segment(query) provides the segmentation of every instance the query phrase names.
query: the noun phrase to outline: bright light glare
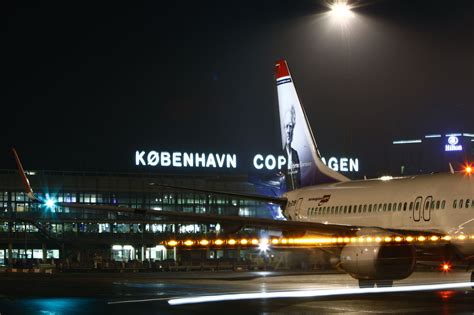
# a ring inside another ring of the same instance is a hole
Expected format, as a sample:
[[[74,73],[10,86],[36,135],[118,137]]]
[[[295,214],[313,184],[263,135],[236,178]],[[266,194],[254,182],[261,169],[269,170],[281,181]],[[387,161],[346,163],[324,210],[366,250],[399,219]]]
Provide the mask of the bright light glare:
[[[339,296],[347,295],[366,294],[392,293],[399,292],[404,292],[425,291],[436,290],[455,289],[468,288],[473,286],[474,282],[457,282],[453,283],[438,284],[412,285],[393,287],[367,288],[349,288],[331,289],[309,290],[281,291],[274,292],[225,294],[171,299],[167,302],[171,305],[177,305],[224,301],[236,300],[253,299],[282,298],[293,298],[316,297]],[[133,301],[108,302],[110,304],[123,303],[144,302],[142,301],[137,300]]]
[[[269,250],[269,246],[268,242],[260,242],[258,246],[258,248],[261,252],[265,252]]]
[[[47,200],[46,198],[45,205],[46,207],[50,209],[53,209],[55,207],[56,201],[54,199],[48,198]]]
[[[346,20],[350,18],[354,15],[352,11],[351,12],[352,7],[345,1],[340,0],[336,0],[331,4],[329,6],[331,10],[330,11],[331,16],[339,20]]]
[[[448,273],[446,272],[450,272],[452,267],[451,264],[450,264],[446,262],[441,265],[441,269],[442,271]]]
[[[469,165],[465,167],[465,172],[470,175],[471,174],[473,170],[472,166]]]

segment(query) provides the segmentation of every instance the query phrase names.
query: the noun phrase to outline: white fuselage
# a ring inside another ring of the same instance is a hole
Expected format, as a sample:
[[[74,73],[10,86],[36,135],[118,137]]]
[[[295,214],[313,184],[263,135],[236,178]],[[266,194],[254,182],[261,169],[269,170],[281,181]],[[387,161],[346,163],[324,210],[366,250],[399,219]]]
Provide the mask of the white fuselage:
[[[286,193],[289,202],[284,214],[291,220],[322,222],[326,223],[352,225],[364,227],[378,227],[384,229],[414,230],[440,232],[444,234],[455,235],[463,234],[470,236],[474,235],[474,177],[463,173],[443,173],[439,174],[424,175],[383,180],[379,179],[342,182],[331,184],[306,187]],[[453,239],[452,243],[465,255],[474,255],[474,245],[472,241],[457,242]]]

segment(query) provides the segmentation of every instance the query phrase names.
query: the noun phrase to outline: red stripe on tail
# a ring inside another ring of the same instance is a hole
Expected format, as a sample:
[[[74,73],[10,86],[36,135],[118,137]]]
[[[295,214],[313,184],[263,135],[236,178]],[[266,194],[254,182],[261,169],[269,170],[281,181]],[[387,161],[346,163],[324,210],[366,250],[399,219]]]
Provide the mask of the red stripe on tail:
[[[275,70],[276,78],[277,80],[282,77],[285,77],[290,76],[289,70],[287,65],[286,60],[282,59],[275,63]]]

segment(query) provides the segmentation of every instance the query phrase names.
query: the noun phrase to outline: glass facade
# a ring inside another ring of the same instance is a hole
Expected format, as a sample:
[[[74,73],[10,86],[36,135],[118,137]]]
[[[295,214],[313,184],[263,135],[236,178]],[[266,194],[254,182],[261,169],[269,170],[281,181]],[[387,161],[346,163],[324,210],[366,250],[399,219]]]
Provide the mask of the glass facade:
[[[195,224],[191,222],[181,222],[164,217],[140,215],[114,211],[95,211],[84,209],[60,208],[56,207],[50,208],[31,202],[23,191],[21,180],[16,170],[0,171],[0,263],[5,263],[6,258],[19,259],[42,259],[64,257],[86,251],[86,255],[104,255],[104,249],[115,261],[151,257],[164,259],[168,256],[155,248],[160,242],[172,238],[177,239],[189,236],[206,236],[211,237],[220,232],[218,224]],[[266,204],[222,196],[160,188],[156,183],[213,190],[257,194],[253,185],[246,182],[246,177],[233,176],[227,177],[160,176],[137,174],[108,174],[52,172],[35,172],[34,176],[29,177],[32,186],[38,196],[60,202],[76,202],[97,205],[113,205],[118,207],[143,208],[159,211],[179,211],[193,213],[263,217],[272,217]],[[122,246],[121,250],[112,250],[112,246]]]

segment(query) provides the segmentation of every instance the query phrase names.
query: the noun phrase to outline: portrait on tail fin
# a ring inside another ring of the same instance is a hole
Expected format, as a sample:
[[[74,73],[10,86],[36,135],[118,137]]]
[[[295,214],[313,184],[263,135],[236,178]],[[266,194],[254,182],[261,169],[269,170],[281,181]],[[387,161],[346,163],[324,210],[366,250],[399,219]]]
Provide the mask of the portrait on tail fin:
[[[304,109],[299,99],[287,64],[285,60],[278,60],[275,65],[275,72],[277,89],[281,136],[281,142],[283,155],[286,159],[286,164],[281,171],[285,177],[286,189],[289,191],[308,186],[350,180],[343,175],[332,170],[323,163],[319,154],[315,140]]]
[[[285,176],[286,186],[288,190],[293,190],[299,188],[301,185],[301,180],[300,163],[299,156],[297,150],[292,147],[293,138],[294,130],[296,122],[296,114],[294,106],[291,107],[285,114],[282,127],[285,131],[285,136],[284,155],[286,159],[287,163],[283,170]]]

